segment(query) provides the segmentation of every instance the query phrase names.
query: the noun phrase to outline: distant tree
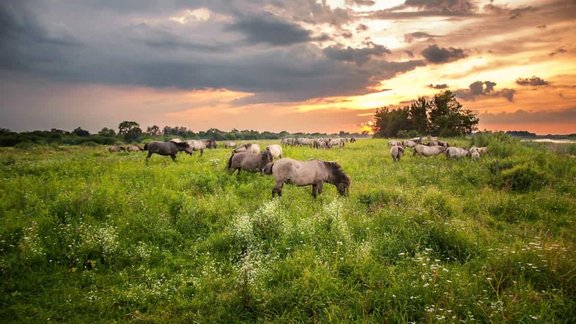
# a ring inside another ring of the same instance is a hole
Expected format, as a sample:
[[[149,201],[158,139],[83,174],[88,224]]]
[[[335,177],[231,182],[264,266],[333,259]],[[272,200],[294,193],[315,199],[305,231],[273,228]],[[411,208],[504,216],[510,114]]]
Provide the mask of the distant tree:
[[[534,138],[537,136],[535,135],[537,134],[526,131],[508,131],[505,133],[511,136],[519,137]]]
[[[469,110],[463,109],[463,106],[455,99],[455,94],[448,90],[435,95],[432,101],[431,109],[429,114],[430,120],[430,134],[438,136],[449,136],[462,135],[470,133],[477,128],[478,118]]]
[[[430,104],[428,100],[424,97],[420,97],[411,103],[409,110],[409,118],[412,126],[411,129],[416,131],[419,134],[427,134],[429,129],[428,112],[430,109]]]
[[[375,137],[385,137],[412,136],[416,134],[422,135],[427,134],[438,136],[449,136],[462,135],[470,133],[477,128],[478,118],[469,110],[463,109],[463,106],[455,99],[455,95],[450,91],[445,91],[435,95],[432,99],[421,97],[416,100],[409,106],[392,110],[392,109],[384,107],[377,110],[374,116],[375,120],[373,127]]]
[[[119,130],[118,134],[123,137],[126,142],[132,142],[138,140],[142,134],[142,130],[140,128],[138,123],[134,121],[123,121],[118,125]]]
[[[392,110],[390,108],[384,107],[377,110],[375,114],[375,123],[373,127],[374,132],[375,136],[380,137],[396,137],[399,131],[404,130],[406,131],[411,129],[409,118],[409,111],[408,107]]]
[[[116,136],[115,130],[104,127],[98,133],[98,135],[106,137],[112,137]]]
[[[73,134],[80,137],[86,137],[90,136],[90,135],[89,131],[83,129],[79,127],[78,127],[72,131],[72,135]]]
[[[147,129],[146,133],[149,135],[154,136],[158,136],[162,134],[162,132],[159,127],[160,126],[154,125],[153,126],[147,127]]]

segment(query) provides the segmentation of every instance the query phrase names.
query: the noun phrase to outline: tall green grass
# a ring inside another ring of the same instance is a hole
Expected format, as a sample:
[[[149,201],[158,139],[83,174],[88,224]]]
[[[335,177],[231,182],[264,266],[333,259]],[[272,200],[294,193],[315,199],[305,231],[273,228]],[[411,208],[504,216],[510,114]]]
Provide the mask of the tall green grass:
[[[576,305],[575,254],[576,160],[543,147],[527,145],[498,134],[474,139],[449,139],[459,146],[489,146],[490,153],[477,161],[414,157],[409,150],[400,163],[393,163],[385,140],[360,140],[341,149],[319,150],[297,147],[286,147],[284,155],[298,159],[315,158],[338,161],[352,180],[349,197],[340,197],[330,184],[315,201],[311,195],[311,188],[286,185],[282,198],[272,199],[273,178],[257,174],[230,175],[224,170],[230,151],[222,148],[206,151],[203,157],[179,155],[176,163],[155,154],[146,165],[143,153],[109,153],[100,146],[1,148],[0,154],[0,319],[4,322],[104,322],[127,321],[166,322],[354,322],[574,322]],[[259,141],[262,146],[274,141]]]

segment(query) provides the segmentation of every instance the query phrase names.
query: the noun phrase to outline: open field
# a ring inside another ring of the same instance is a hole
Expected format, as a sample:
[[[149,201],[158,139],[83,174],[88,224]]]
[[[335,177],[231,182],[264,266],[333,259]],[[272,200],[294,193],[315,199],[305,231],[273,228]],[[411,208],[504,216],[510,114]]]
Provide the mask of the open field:
[[[576,158],[551,152],[543,145],[522,143],[504,136],[487,136],[475,139],[475,145],[489,147],[490,153],[478,161],[412,157],[409,151],[399,163],[392,163],[385,139],[360,140],[341,149],[320,150],[298,147],[285,149],[286,156],[298,159],[315,158],[338,161],[352,180],[349,197],[339,197],[333,185],[325,185],[324,192],[314,201],[310,187],[285,186],[281,199],[271,199],[273,178],[257,174],[229,175],[224,171],[230,149],[205,150],[203,157],[180,154],[174,164],[169,157],[154,155],[146,165],[144,152],[108,154],[105,147],[35,147],[27,149],[1,148],[0,155],[0,319],[1,323],[58,321],[83,323],[125,321],[168,322],[317,322],[444,322],[576,322]],[[470,147],[469,139],[448,139],[452,143]]]

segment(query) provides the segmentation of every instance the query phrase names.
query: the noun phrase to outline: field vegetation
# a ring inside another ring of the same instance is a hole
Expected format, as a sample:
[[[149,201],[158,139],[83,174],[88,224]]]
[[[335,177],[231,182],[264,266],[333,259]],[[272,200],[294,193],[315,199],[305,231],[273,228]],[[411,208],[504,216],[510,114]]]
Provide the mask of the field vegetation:
[[[218,148],[190,156],[180,154],[175,162],[155,154],[146,165],[144,152],[108,153],[104,146],[40,146],[0,148],[0,319],[2,323],[59,321],[84,323],[127,321],[164,322],[442,322],[576,322],[576,213],[576,158],[539,145],[522,143],[502,134],[485,134],[471,139],[451,138],[447,140],[457,146],[489,146],[490,153],[479,160],[413,157],[409,150],[399,163],[393,163],[385,139],[362,139],[341,149],[284,148],[286,156],[298,159],[320,158],[339,162],[352,181],[349,197],[340,197],[330,184],[315,201],[309,187],[285,186],[282,198],[272,199],[273,178],[264,175],[244,173],[232,176],[224,172],[230,149]],[[262,145],[279,141],[257,141]]]

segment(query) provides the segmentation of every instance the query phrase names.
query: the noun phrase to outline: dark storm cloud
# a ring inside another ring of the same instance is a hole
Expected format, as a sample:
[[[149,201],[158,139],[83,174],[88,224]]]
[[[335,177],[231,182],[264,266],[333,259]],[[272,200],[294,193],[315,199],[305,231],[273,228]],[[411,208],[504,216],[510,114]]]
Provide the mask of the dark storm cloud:
[[[437,16],[467,16],[474,15],[477,8],[472,1],[464,0],[406,0],[405,3],[399,6],[375,12],[369,15],[371,18],[380,19],[406,19],[422,17]],[[408,9],[417,9],[415,10],[406,10]]]
[[[529,7],[518,8],[510,10],[509,15],[510,15],[510,19],[515,19],[528,12],[533,12],[537,10],[533,7],[531,6],[527,6]]]
[[[373,57],[380,57],[386,54],[392,53],[387,48],[381,45],[376,44],[369,42],[366,47],[362,48],[353,48],[349,46],[345,47],[341,45],[330,46],[324,49],[323,51],[326,56],[332,59],[341,61],[352,62],[356,63],[357,65],[361,65],[365,63]]]
[[[382,66],[367,68],[367,60],[380,59],[388,50],[378,44],[350,50],[350,59],[365,66],[347,64],[345,54],[342,61],[326,57],[317,42],[329,40],[329,36],[323,34],[316,36],[296,23],[306,18],[316,23],[340,24],[350,20],[347,10],[337,10],[311,1],[267,2],[267,4],[288,11],[290,15],[279,17],[263,11],[260,1],[168,1],[160,3],[156,1],[54,1],[49,7],[44,7],[45,2],[0,2],[0,68],[63,82],[145,86],[161,88],[170,87],[185,89],[220,88],[255,93],[254,102],[263,99],[289,101],[318,97],[365,93],[366,87],[376,85],[376,79],[414,68],[410,64],[402,65],[386,62],[388,70]],[[211,17],[191,18],[185,23],[179,23],[168,18],[184,16],[201,5],[208,6]],[[337,49],[333,48],[331,53],[336,55]]]
[[[424,39],[428,40],[433,38],[438,37],[438,36],[430,34],[423,32],[412,32],[414,33],[410,33],[404,34],[404,38],[405,42],[410,43],[414,40],[423,39]]]
[[[566,53],[567,51],[567,50],[563,48],[559,48],[553,51],[554,52],[549,53],[549,56],[553,56],[559,54]]]
[[[360,33],[360,32],[364,32],[369,30],[369,27],[367,25],[363,24],[359,24],[356,28],[356,31]]]
[[[516,91],[512,89],[505,88],[501,90],[494,90],[497,83],[490,81],[476,81],[469,85],[469,89],[459,89],[454,91],[456,97],[466,100],[474,100],[480,97],[502,97],[511,102],[514,100],[514,95]]]
[[[347,0],[344,2],[348,5],[352,5],[367,6],[373,6],[375,3],[375,1],[371,0]]]
[[[467,57],[467,56],[462,49],[454,48],[453,47],[447,48],[441,48],[434,44],[424,49],[421,53],[429,63],[446,63],[458,60]]]
[[[310,32],[300,27],[299,25],[285,21],[275,16],[268,14],[269,15],[250,16],[241,18],[226,29],[229,31],[236,31],[245,35],[248,42],[255,43],[266,43],[272,45],[287,45],[306,42],[311,40]]]
[[[430,88],[440,90],[449,88],[447,84],[439,84],[433,85],[435,84],[429,84],[428,87]]]
[[[517,124],[534,123],[538,124],[555,123],[572,123],[576,124],[576,108],[569,108],[567,109],[551,111],[550,110],[534,111],[518,110],[514,112],[492,113],[485,113],[479,114],[479,118],[483,123],[510,124]]]
[[[366,94],[366,88],[378,86],[383,79],[389,79],[397,75],[414,69],[419,66],[424,66],[425,62],[421,60],[416,60],[400,62],[392,62],[371,60],[361,66],[342,63],[338,61],[319,61],[315,71],[311,71],[307,66],[303,66],[301,74],[295,75],[289,80],[285,78],[269,80],[277,83],[279,90],[274,92],[262,91],[251,97],[238,100],[237,104],[248,104],[268,102],[277,102],[298,101],[313,98],[318,98],[332,96],[348,96]],[[301,50],[295,50],[295,54]]]
[[[435,12],[457,14],[468,14],[472,12],[475,8],[474,4],[470,1],[464,0],[406,0],[403,6],[411,7],[415,7],[421,10],[425,10]]]
[[[542,79],[539,77],[533,76],[530,78],[519,78],[515,81],[518,85],[527,86],[545,86],[549,85],[549,82]]]

